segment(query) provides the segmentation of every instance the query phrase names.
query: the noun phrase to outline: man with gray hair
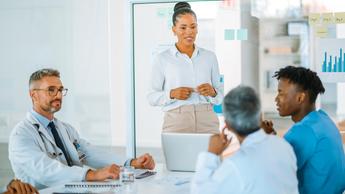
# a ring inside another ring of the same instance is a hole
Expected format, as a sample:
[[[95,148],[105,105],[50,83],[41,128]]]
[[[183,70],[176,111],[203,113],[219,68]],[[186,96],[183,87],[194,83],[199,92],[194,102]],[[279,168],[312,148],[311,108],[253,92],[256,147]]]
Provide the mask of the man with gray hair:
[[[15,126],[10,136],[9,145],[9,158],[14,172],[17,178],[31,184],[40,189],[70,182],[87,181],[103,181],[106,179],[117,179],[119,176],[119,165],[131,166],[138,168],[152,169],[156,166],[153,159],[149,154],[145,154],[137,158],[125,160],[120,160],[115,152],[102,150],[92,145],[80,137],[76,129],[67,123],[61,121],[54,116],[54,113],[59,111],[62,106],[62,98],[66,95],[68,90],[64,87],[60,79],[60,74],[57,70],[51,69],[41,69],[32,74],[29,81],[29,92],[33,105],[32,109],[28,112],[26,118]]]
[[[270,194],[285,193],[293,194],[298,192],[298,184],[296,174],[296,159],[292,147],[284,140],[275,136],[266,134],[260,127],[261,119],[261,107],[259,99],[252,88],[244,86],[238,86],[227,94],[223,101],[223,109],[225,120],[225,126],[221,134],[215,134],[210,138],[208,152],[200,153],[197,163],[195,177],[193,181],[191,190],[193,194],[220,194],[239,193],[243,194],[260,193]],[[241,145],[240,149],[230,157],[226,158],[222,161],[220,157],[222,153],[231,142],[225,133],[226,129],[234,133],[238,139]]]

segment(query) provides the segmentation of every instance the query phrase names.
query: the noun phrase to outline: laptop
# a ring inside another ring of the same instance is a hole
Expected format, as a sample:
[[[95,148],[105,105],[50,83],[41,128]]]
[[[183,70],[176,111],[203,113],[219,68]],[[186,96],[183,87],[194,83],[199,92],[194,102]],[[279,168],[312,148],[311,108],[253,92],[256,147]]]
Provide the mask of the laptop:
[[[162,133],[162,145],[166,162],[166,166],[168,170],[173,171],[188,171],[192,172],[195,171],[196,164],[199,153],[203,151],[207,151],[208,147],[209,139],[212,134],[192,133]]]

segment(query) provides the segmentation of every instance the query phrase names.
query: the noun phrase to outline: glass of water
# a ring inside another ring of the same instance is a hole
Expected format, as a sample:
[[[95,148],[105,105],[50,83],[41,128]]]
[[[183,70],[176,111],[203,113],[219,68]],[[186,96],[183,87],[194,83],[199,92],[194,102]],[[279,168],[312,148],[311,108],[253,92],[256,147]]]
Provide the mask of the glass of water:
[[[121,188],[121,193],[126,194],[136,194],[137,192],[137,186],[134,181],[135,179],[135,172],[134,167],[130,166],[122,166],[120,169],[120,184],[122,185]]]
[[[120,169],[120,182],[123,184],[127,184],[134,183],[134,178],[135,180],[134,173],[135,175],[134,167],[130,166],[122,166]]]

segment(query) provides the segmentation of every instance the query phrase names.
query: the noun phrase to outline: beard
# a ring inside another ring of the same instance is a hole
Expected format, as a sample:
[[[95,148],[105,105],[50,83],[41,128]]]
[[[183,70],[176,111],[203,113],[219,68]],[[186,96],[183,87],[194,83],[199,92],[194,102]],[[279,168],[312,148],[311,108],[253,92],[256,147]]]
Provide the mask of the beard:
[[[49,112],[52,113],[58,112],[60,109],[61,108],[58,108],[50,107]]]
[[[57,99],[55,100],[50,101],[48,105],[44,107],[40,107],[45,111],[50,113],[54,113],[57,112],[61,109],[62,101],[62,100]],[[56,107],[53,106],[54,101],[55,102],[59,102],[60,104],[60,106]]]

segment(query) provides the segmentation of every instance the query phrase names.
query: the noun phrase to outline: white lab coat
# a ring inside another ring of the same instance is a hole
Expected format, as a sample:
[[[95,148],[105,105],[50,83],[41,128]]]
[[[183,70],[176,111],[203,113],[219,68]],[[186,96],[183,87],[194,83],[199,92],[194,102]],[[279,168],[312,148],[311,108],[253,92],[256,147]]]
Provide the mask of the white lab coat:
[[[16,177],[24,182],[30,183],[37,188],[40,189],[74,181],[84,181],[86,173],[91,167],[96,168],[101,168],[114,163],[122,166],[126,160],[120,160],[116,157],[114,152],[102,150],[91,145],[86,141],[80,138],[76,130],[70,125],[54,118],[54,123],[60,134],[61,138],[64,143],[66,151],[69,153],[70,157],[73,162],[73,166],[69,167],[62,151],[57,146],[53,138],[49,134],[45,127],[40,124],[30,112],[28,112],[26,118],[15,126],[10,136],[9,145],[9,159]],[[80,161],[78,153],[73,143],[75,140],[79,143],[81,151],[86,154],[86,158]]]

